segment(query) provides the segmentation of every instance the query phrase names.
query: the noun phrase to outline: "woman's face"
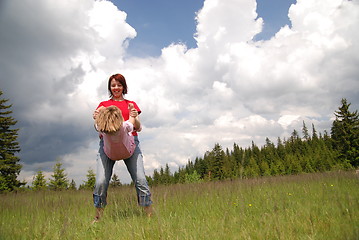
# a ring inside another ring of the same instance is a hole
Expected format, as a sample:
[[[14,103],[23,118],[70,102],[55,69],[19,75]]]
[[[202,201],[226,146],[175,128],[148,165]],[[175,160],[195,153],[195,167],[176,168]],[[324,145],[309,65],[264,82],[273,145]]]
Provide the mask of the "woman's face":
[[[114,98],[121,98],[123,93],[123,88],[122,84],[118,81],[114,79],[112,79],[110,85],[111,91]]]

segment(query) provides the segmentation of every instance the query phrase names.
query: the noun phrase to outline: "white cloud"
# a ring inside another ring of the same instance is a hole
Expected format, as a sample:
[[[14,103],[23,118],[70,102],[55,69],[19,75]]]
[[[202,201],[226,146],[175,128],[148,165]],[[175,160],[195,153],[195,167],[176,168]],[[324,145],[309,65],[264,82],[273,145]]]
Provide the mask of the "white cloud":
[[[289,125],[290,125],[295,121],[297,121],[300,117],[300,115],[284,115],[282,116],[278,119],[278,123],[285,129],[287,129]]]
[[[197,32],[196,39],[200,48],[211,48],[210,51],[217,50],[212,48],[219,45],[217,44],[224,44],[221,46],[225,48],[225,44],[236,42],[243,42],[252,40],[254,36],[261,31],[263,22],[261,18],[257,19],[256,6],[256,1],[234,0],[221,1],[219,0],[208,0],[204,2],[204,7],[200,10],[196,19],[198,23],[197,26]]]
[[[126,56],[126,48],[137,33],[126,21],[126,14],[107,1],[63,1],[58,8],[48,0],[37,1],[35,6],[31,1],[7,1],[3,4],[4,8],[0,15],[0,31],[9,33],[0,37],[0,50],[5,53],[0,56],[0,70],[3,74],[1,85],[6,95],[14,104],[14,114],[21,124],[22,160],[24,164],[23,174],[28,175],[40,165],[46,167],[58,157],[62,157],[71,176],[80,184],[89,167],[94,167],[97,149],[97,139],[92,127],[91,113],[99,101],[107,98],[106,82],[109,76],[117,71],[123,73],[128,81],[129,91],[127,98],[136,101],[142,110],[141,118],[144,127],[140,137],[147,174],[167,163],[175,170],[189,159],[201,156],[217,142],[223,146],[231,148],[234,142],[244,147],[250,145],[252,140],[260,146],[268,136],[273,142],[279,137],[288,137],[294,128],[300,133],[303,119],[309,128],[312,122],[318,131],[329,130],[332,114],[338,108],[341,97],[346,97],[354,109],[358,109],[358,46],[359,34],[356,30],[359,20],[359,7],[357,1],[337,0],[300,0],[288,10],[292,26],[284,26],[271,40],[255,42],[253,37],[262,30],[263,20],[256,15],[256,1],[232,0],[225,1],[207,0],[197,16],[197,48],[189,49],[181,43],[164,46],[160,57],[135,58]],[[121,180],[130,181],[124,165],[119,163],[115,168]]]

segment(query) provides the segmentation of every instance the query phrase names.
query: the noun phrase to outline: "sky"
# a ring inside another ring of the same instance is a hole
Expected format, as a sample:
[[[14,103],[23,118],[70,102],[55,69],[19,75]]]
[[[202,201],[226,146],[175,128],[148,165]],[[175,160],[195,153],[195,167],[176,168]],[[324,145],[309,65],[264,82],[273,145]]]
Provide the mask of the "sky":
[[[143,127],[140,137],[146,174],[151,175],[153,171],[168,164],[173,173],[179,167],[213,149],[215,143],[231,150],[234,143],[244,148],[250,146],[252,141],[261,147],[267,137],[276,144],[277,138],[288,138],[295,128],[300,133],[304,121],[310,130],[313,123],[318,132],[330,131],[335,112],[340,105],[341,98],[346,98],[351,104],[351,110],[359,110],[359,33],[356,29],[359,23],[359,0],[304,0],[290,1],[276,0],[269,3],[265,0],[218,0],[148,1],[124,1],[66,0],[62,1],[40,0],[2,0],[0,4],[0,88],[12,106],[13,116],[17,121],[21,151],[18,155],[23,166],[19,178],[31,184],[34,175],[41,169],[49,179],[56,161],[61,161],[69,179],[74,179],[78,185],[85,181],[88,169],[95,170],[98,147],[98,137],[93,127],[92,113],[100,101],[108,99],[106,84],[109,77],[116,72],[126,76],[129,91],[125,98],[135,101],[142,110],[140,117]],[[130,177],[123,163],[119,160],[114,171],[124,183],[130,183]]]

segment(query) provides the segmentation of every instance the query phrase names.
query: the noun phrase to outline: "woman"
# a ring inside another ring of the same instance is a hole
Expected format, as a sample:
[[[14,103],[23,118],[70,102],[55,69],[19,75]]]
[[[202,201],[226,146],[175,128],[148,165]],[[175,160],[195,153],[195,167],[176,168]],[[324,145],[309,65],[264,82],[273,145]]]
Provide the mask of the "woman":
[[[151,195],[145,175],[143,163],[143,157],[141,152],[137,133],[141,130],[141,124],[138,116],[141,112],[141,111],[135,102],[127,100],[123,97],[127,92],[127,85],[124,76],[120,74],[115,74],[110,77],[108,83],[108,89],[110,96],[109,100],[101,102],[93,114],[93,118],[96,119],[100,107],[106,107],[114,105],[118,107],[122,112],[123,117],[125,121],[128,120],[130,115],[135,118],[134,127],[135,131],[133,133],[136,146],[135,150],[132,156],[124,161],[135,185],[138,199],[138,204],[143,207],[148,216],[152,216],[152,206]],[[102,216],[104,208],[107,204],[107,191],[115,162],[106,156],[103,149],[103,140],[101,137],[99,152],[97,159],[96,182],[95,189],[93,195],[94,205],[96,209],[95,222],[99,221]],[[129,111],[129,104],[133,104],[134,108]]]

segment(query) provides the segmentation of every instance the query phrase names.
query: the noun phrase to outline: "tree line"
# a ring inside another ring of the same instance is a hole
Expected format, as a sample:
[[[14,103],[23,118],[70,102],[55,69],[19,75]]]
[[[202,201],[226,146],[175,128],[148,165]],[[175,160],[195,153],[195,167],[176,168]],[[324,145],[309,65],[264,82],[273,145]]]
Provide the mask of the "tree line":
[[[28,189],[37,190],[82,190],[84,189],[91,190],[94,188],[96,180],[96,176],[94,172],[91,168],[87,171],[87,180],[80,184],[78,189],[75,182],[72,178],[71,182],[70,182],[60,160],[59,159],[53,168],[53,173],[48,182],[45,178],[45,176],[42,170],[39,170],[33,178],[32,185],[27,187]],[[122,185],[117,175],[113,173],[110,183],[110,187],[118,187]]]
[[[303,120],[301,137],[296,129],[287,140],[278,137],[276,144],[272,142],[267,138],[264,146],[258,147],[253,141],[250,147],[244,148],[234,143],[232,149],[223,149],[219,143],[215,144],[213,149],[204,153],[203,157],[196,157],[193,161],[189,159],[185,166],[179,167],[177,171],[171,173],[169,166],[161,167],[158,171],[156,168],[151,176],[146,176],[150,185],[186,183],[241,178],[246,178],[318,172],[343,169],[345,170],[359,167],[359,115],[357,110],[353,112],[349,111],[350,103],[343,97],[340,108],[334,112],[335,118],[332,124],[330,136],[326,131],[318,134],[313,124],[311,134]],[[11,104],[7,105],[8,99],[1,99],[3,93],[0,89],[0,193],[13,191],[24,187],[27,183],[16,179],[21,170],[20,158],[15,155],[21,150],[17,141],[18,129],[13,128],[17,122],[11,115]],[[54,190],[77,189],[74,179],[70,181],[59,159],[53,167],[53,173],[48,181],[44,177],[43,171],[39,170],[33,178],[32,184],[27,186],[28,189],[41,190],[47,189]],[[95,173],[90,168],[86,174],[87,180],[80,184],[79,189],[93,189],[95,184]],[[117,175],[113,174],[110,184],[112,188],[122,185]]]
[[[246,148],[241,148],[235,142],[232,149],[223,149],[219,143],[216,143],[213,149],[205,153],[203,157],[197,157],[194,161],[188,160],[187,164],[176,171],[172,174],[168,165],[159,169],[154,170],[152,177],[147,177],[148,182],[152,185],[165,184],[186,183],[241,178],[248,178],[264,176],[271,176],[319,172],[343,169],[344,170],[356,168],[359,166],[359,118],[358,111],[351,112],[349,109],[350,105],[346,99],[341,99],[341,107],[334,113],[335,117],[331,129],[331,136],[326,132],[318,134],[313,123],[311,135],[304,121],[301,131],[303,136],[299,136],[298,130],[294,130],[288,139],[282,139],[278,137],[276,145],[267,138],[264,146],[258,147],[253,141],[250,147]]]

